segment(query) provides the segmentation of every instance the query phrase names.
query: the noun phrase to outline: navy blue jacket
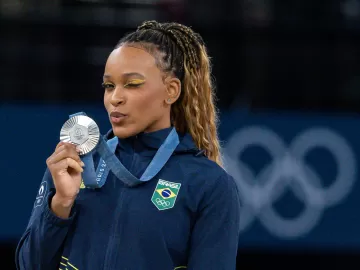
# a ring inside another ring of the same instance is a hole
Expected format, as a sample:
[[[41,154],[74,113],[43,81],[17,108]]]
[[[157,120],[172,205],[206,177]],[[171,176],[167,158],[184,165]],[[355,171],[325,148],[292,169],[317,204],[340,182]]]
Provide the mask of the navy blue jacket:
[[[16,252],[16,264],[18,269],[37,270],[67,269],[92,270],[160,270],[186,269],[197,270],[214,269],[235,270],[239,231],[239,198],[235,182],[224,170],[199,152],[189,134],[180,137],[180,142],[173,155],[156,177],[149,181],[134,187],[128,187],[110,172],[104,186],[100,189],[81,188],[69,218],[62,219],[54,215],[49,207],[51,199],[55,192],[50,173],[46,171],[36,199],[29,223],[18,245]],[[143,134],[119,141],[116,154],[124,165],[131,173],[139,178],[170,131],[170,128],[151,133]],[[110,133],[106,136],[110,138],[114,134]],[[93,159],[98,163],[98,156]]]

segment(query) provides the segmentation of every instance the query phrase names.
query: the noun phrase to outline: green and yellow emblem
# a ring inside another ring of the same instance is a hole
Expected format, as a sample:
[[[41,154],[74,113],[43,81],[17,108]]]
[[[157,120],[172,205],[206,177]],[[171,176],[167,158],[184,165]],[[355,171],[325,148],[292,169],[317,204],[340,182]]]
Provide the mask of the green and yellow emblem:
[[[176,200],[178,194],[180,189],[181,185],[180,183],[176,183],[170,182],[160,179],[158,182],[154,192],[151,200],[156,207],[160,210],[164,210],[169,209],[174,207]]]
[[[81,181],[80,189],[83,189],[87,187],[84,185],[84,183],[83,178]]]

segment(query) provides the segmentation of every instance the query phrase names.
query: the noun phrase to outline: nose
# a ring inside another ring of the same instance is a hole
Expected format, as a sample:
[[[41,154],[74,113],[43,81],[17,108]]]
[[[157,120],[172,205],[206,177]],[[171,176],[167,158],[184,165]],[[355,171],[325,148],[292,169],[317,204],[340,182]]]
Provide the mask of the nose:
[[[120,87],[116,87],[113,92],[111,96],[110,102],[113,106],[117,106],[123,104],[125,104],[126,100],[126,99],[122,90]]]

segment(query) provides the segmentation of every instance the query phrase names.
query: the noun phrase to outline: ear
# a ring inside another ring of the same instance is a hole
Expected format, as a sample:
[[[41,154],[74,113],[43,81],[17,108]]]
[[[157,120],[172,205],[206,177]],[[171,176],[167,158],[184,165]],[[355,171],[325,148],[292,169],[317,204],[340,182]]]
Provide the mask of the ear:
[[[167,96],[165,100],[165,103],[169,105],[170,105],[176,102],[176,100],[180,97],[181,91],[181,83],[179,79],[174,77],[170,77],[166,79],[166,84]]]

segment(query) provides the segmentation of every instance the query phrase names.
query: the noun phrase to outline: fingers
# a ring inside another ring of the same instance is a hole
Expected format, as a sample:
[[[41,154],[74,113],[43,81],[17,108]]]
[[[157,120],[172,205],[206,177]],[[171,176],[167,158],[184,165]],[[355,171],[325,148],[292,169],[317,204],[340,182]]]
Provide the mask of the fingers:
[[[61,146],[67,144],[64,142],[60,141],[57,145],[55,150],[56,150]]]
[[[58,174],[60,175],[66,172],[68,168],[72,168],[73,169],[77,172],[82,173],[83,171],[83,169],[78,162],[71,158],[65,158],[56,163],[50,165],[54,174]]]
[[[69,158],[77,162],[82,166],[84,166],[84,164],[81,160],[77,151],[76,150],[76,146],[72,144],[68,143],[64,143],[62,142],[58,144],[56,149],[54,153],[47,159],[47,165],[50,166],[53,164],[55,164],[64,159]]]
[[[75,149],[75,151],[79,153],[80,151],[79,149],[78,151],[77,145],[70,143],[63,142],[59,142],[58,145],[57,145],[54,153],[56,153],[62,150],[63,149],[71,148]]]
[[[68,167],[70,167],[76,171],[80,173],[83,172],[83,169],[78,162],[71,158],[66,158],[66,160]]]
[[[69,158],[70,158],[80,163],[82,162],[78,154],[73,150],[73,151],[66,149],[64,149],[57,153],[53,153],[55,154],[51,156],[48,161],[48,165],[54,164],[64,159]]]

